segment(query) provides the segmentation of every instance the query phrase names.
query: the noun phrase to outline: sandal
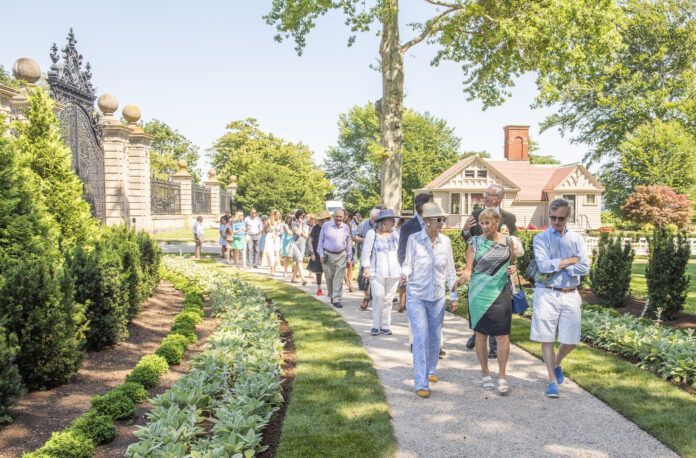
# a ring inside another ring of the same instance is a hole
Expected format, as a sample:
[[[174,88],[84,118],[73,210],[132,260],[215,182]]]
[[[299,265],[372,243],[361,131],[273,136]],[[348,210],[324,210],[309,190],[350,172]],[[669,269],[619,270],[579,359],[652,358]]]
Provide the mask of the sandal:
[[[307,285],[307,281],[303,279],[302,281],[302,285],[304,286]]]
[[[485,389],[490,390],[492,390],[496,387],[493,383],[491,375],[482,378],[482,384]]]
[[[367,310],[369,302],[369,299],[364,299],[362,302],[360,307],[362,311],[363,311]]]
[[[509,389],[506,379],[499,379],[498,382],[498,386],[497,390],[498,394],[502,395],[506,395],[508,393]]]

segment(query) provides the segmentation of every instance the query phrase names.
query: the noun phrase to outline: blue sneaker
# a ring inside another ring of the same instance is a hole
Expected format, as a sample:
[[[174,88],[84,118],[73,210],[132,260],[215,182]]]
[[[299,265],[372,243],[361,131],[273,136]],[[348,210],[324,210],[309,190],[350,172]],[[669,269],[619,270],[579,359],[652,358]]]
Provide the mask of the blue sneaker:
[[[388,329],[381,329],[381,333],[385,335],[392,335],[392,331]]]
[[[547,397],[554,398],[558,398],[559,396],[558,384],[554,382],[551,382],[548,386],[548,387],[545,393]]]
[[[370,332],[372,336],[374,336],[378,335],[380,331],[376,328],[372,328]]]
[[[555,367],[554,372],[557,379],[558,386],[564,383],[564,379],[565,379],[563,372],[560,366],[559,367]]]

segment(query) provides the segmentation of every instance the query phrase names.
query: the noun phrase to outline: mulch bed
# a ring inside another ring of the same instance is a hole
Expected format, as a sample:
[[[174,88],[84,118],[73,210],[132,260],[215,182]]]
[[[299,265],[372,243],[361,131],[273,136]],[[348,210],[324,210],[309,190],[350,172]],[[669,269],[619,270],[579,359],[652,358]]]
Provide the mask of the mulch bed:
[[[696,315],[689,314],[684,312],[677,312],[675,320],[666,321],[662,321],[663,325],[672,327],[678,329],[696,329]],[[640,317],[644,309],[646,301],[637,299],[631,298],[625,306],[615,309],[622,314],[627,313],[637,317]],[[579,290],[583,303],[596,304],[600,303],[594,294],[588,289],[584,290]]]
[[[281,321],[280,326],[281,335],[285,342],[283,357],[284,362],[282,366],[283,374],[282,379],[283,395],[284,401],[279,410],[275,412],[265,430],[263,436],[262,445],[270,447],[267,450],[257,456],[261,458],[271,458],[275,457],[282,433],[282,427],[285,415],[290,399],[295,372],[296,361],[294,340],[292,331],[280,312],[277,313]]]
[[[90,409],[90,399],[96,395],[101,395],[121,384],[143,355],[153,353],[170,330],[175,315],[179,313],[183,306],[184,295],[167,282],[160,282],[154,295],[144,303],[141,312],[128,326],[129,336],[127,340],[101,351],[88,353],[81,367],[68,384],[46,391],[31,392],[19,398],[15,411],[18,415],[14,422],[0,430],[0,457],[20,457],[22,453],[34,450],[42,446],[53,432],[69,427],[71,422]],[[118,434],[114,442],[97,448],[95,456],[123,456],[128,445],[138,439],[131,434],[136,425],[145,423],[144,413],[152,407],[148,402],[139,404],[133,426],[117,421]],[[149,391],[151,396],[167,390],[188,368],[188,362],[182,362],[160,378],[159,385]],[[216,329],[216,320],[207,319],[195,329],[200,340],[187,352],[186,357],[202,349],[208,336]],[[206,307],[206,317],[210,317],[210,308]]]

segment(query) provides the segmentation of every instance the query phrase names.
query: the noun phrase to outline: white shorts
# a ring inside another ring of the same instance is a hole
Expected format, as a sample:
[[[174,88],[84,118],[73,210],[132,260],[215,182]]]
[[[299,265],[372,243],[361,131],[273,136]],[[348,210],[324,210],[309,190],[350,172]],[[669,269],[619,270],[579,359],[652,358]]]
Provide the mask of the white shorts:
[[[530,340],[545,343],[556,341],[556,331],[558,331],[558,339],[560,343],[574,345],[580,343],[581,333],[581,298],[577,290],[567,293],[552,290],[552,289],[539,287],[535,289],[533,296],[533,309]]]

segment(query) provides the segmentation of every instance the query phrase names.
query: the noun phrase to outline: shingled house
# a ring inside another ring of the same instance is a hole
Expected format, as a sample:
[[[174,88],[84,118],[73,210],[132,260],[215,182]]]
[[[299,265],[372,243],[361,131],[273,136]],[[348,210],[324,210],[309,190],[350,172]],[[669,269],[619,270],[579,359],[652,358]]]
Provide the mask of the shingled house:
[[[505,190],[505,198],[501,204],[502,208],[515,214],[519,227],[538,226],[548,226],[548,203],[559,196],[570,201],[574,209],[569,228],[576,230],[598,229],[601,224],[601,194],[605,189],[593,175],[581,164],[562,166],[530,164],[528,156],[529,126],[505,126],[504,131],[505,135],[504,160],[492,160],[471,156],[458,162],[421,189],[413,189],[414,193],[431,193],[436,201],[448,212],[447,227],[461,227],[466,218],[477,208],[483,205],[483,194],[489,185],[495,183],[501,184]]]

